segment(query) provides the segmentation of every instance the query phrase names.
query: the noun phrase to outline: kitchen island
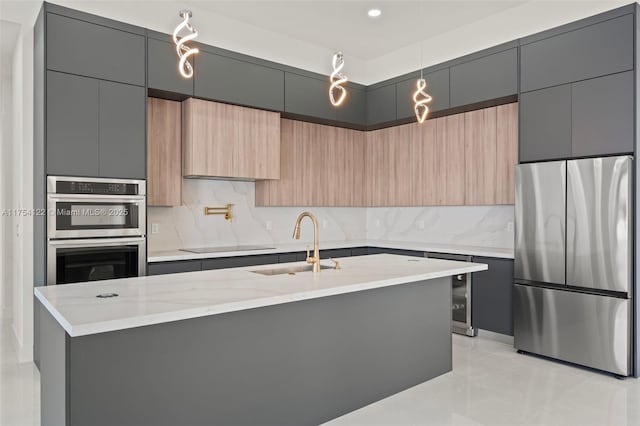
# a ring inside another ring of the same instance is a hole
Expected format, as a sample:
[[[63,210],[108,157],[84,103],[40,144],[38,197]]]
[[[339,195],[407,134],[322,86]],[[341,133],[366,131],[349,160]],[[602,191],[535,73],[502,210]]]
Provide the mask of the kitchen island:
[[[228,425],[309,425],[322,423],[451,370],[451,276],[488,269],[487,265],[383,254],[340,259],[341,268],[290,273],[305,262],[135,278],[35,288],[41,314],[41,408],[43,425]]]

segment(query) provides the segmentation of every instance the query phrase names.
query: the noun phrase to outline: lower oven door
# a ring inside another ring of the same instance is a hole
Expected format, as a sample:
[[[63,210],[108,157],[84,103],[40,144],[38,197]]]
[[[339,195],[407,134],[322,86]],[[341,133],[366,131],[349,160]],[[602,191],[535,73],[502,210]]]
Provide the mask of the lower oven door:
[[[64,284],[109,279],[126,278],[146,275],[146,245],[144,237],[128,238],[91,239],[75,240],[50,240],[48,244],[47,263],[47,285]]]

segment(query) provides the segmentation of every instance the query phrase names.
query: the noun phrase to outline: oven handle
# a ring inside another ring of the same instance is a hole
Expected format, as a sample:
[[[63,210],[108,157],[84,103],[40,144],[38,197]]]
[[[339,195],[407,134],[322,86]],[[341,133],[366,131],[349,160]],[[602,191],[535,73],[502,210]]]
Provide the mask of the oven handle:
[[[48,199],[56,201],[69,202],[98,201],[117,202],[144,202],[146,197],[143,195],[121,196],[98,195],[82,194],[72,195],[72,196],[64,194],[48,194]]]
[[[145,237],[136,237],[134,238],[111,238],[105,239],[101,238],[97,239],[82,239],[60,240],[49,240],[48,243],[51,246],[85,247],[88,246],[99,246],[104,247],[125,245],[135,243],[136,245],[145,241]]]

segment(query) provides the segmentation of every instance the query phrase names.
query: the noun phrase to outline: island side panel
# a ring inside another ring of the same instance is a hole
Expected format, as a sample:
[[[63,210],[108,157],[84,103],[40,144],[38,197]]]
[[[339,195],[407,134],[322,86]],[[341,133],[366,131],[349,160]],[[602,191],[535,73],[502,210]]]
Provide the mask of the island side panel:
[[[447,372],[451,370],[451,290],[450,277],[432,280],[174,322],[75,338],[70,338],[70,392],[69,417],[71,426],[184,425],[317,425]]]
[[[41,426],[62,426],[67,425],[67,394],[66,390],[67,378],[67,333],[49,313],[38,300],[34,307],[38,312],[38,317],[40,329],[40,347],[42,356],[40,363],[41,401]]]

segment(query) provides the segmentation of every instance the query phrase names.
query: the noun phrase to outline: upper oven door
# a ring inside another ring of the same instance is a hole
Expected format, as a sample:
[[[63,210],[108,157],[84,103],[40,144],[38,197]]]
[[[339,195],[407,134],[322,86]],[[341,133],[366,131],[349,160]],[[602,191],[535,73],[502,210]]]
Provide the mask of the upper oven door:
[[[145,197],[140,195],[132,196],[90,195],[80,194],[76,195],[48,194],[48,239],[128,236],[144,236],[146,231]]]

